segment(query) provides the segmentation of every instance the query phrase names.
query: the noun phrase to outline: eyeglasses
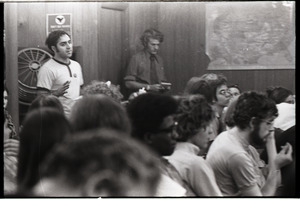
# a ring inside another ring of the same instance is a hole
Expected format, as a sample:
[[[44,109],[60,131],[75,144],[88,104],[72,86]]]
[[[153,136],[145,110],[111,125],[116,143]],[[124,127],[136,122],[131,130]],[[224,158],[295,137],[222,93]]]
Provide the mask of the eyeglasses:
[[[268,120],[270,121],[266,120],[263,120],[261,119],[262,122],[264,122],[269,126],[273,125],[274,124],[274,120]]]
[[[232,94],[228,91],[230,90],[222,90],[218,93],[225,96],[227,94]]]
[[[178,122],[174,122],[172,126],[169,127],[164,129],[160,129],[159,132],[164,133],[171,133],[176,130],[177,126],[178,126]]]

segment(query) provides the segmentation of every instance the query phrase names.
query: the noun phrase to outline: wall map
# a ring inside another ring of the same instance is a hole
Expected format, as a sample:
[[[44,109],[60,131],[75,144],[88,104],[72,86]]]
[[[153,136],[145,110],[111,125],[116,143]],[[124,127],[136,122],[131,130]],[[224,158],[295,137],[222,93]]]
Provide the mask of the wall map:
[[[295,14],[294,2],[284,1],[279,2],[229,2],[207,3],[206,8],[206,52],[211,61],[207,69],[225,70],[228,69],[232,70],[249,69],[278,69],[295,68],[295,24],[294,20]]]

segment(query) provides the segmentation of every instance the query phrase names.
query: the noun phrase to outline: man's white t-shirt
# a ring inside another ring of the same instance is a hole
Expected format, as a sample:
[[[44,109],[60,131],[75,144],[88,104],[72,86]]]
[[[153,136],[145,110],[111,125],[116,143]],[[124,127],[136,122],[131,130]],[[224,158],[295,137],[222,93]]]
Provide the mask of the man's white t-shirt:
[[[57,89],[63,85],[66,81],[70,81],[69,87],[66,91],[68,92],[63,95],[59,97],[59,98],[63,105],[66,114],[68,115],[73,104],[74,104],[74,100],[80,96],[80,86],[84,84],[81,66],[78,62],[71,60],[69,65],[63,63],[53,59],[49,59],[40,69],[38,75],[37,87],[44,88],[49,90],[53,90]]]

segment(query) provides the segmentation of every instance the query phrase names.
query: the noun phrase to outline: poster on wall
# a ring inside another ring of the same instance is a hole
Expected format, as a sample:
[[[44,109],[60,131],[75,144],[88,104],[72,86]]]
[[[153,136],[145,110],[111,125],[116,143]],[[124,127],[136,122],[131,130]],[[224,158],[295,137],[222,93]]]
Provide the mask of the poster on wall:
[[[208,67],[211,70],[227,70],[270,69],[295,69],[295,10],[293,2],[246,2],[206,3],[206,51],[211,61]]]
[[[57,30],[63,30],[67,32],[72,38],[72,14],[70,13],[66,13],[62,14],[47,14],[46,21],[46,28],[47,28],[46,33],[47,35],[45,36],[48,36],[50,32]]]

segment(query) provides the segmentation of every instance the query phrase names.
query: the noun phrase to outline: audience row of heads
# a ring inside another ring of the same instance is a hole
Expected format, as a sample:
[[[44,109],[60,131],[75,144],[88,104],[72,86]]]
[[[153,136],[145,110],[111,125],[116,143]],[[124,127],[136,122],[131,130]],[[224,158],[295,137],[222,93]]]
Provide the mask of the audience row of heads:
[[[147,93],[137,97],[128,105],[127,110],[120,104],[114,101],[110,97],[103,95],[92,95],[86,96],[77,101],[69,119],[64,116],[60,106],[53,105],[59,102],[56,97],[47,95],[39,98],[42,102],[38,108],[31,108],[23,123],[23,127],[20,133],[20,148],[18,174],[18,182],[19,192],[29,194],[26,190],[32,190],[34,195],[41,196],[88,196],[153,196],[160,179],[160,163],[158,159],[160,156],[171,155],[174,151],[177,139],[186,140],[194,136],[199,128],[205,128],[205,124],[211,120],[213,113],[211,108],[202,95],[185,96],[179,101],[171,96],[159,94]],[[185,119],[186,115],[199,123]],[[178,129],[177,124],[184,124]],[[55,103],[49,103],[52,99]],[[132,131],[132,139],[130,134]]]
[[[209,73],[203,75],[199,77],[193,77],[188,81],[184,90],[184,94],[200,94],[204,95],[208,102],[212,104],[216,103],[218,100],[218,93],[222,95],[227,98],[230,98],[238,96],[241,94],[241,89],[236,84],[234,85],[227,85],[227,79],[224,75],[220,74]],[[226,100],[225,103],[226,105]]]
[[[227,85],[227,78],[221,74],[208,73],[198,77],[193,77],[188,81],[184,90],[184,94],[200,94],[204,95],[209,103],[213,103],[218,101],[217,93],[218,95],[217,89],[224,85],[227,87],[227,91],[222,91],[221,94],[228,96],[232,98],[238,97],[242,92],[241,88],[236,84]],[[294,104],[295,102],[295,97],[292,91],[284,87],[280,86],[272,86],[266,88],[265,92],[268,97],[276,102],[277,105],[283,102]]]
[[[17,178],[19,193],[37,196],[130,196],[150,196],[155,190],[160,178],[159,171],[159,163],[156,156],[153,152],[141,144],[130,138],[131,127],[129,119],[125,109],[121,104],[114,101],[111,97],[101,94],[88,95],[78,100],[72,110],[71,118],[67,119],[62,111],[60,102],[57,97],[49,95],[40,96],[34,101],[36,105],[30,107],[30,109],[23,122],[23,127],[20,133],[19,164]],[[40,103],[36,102],[38,99]],[[28,192],[30,189],[32,193]]]
[[[226,88],[219,90],[228,82],[223,75],[210,74],[200,78],[193,78],[187,85],[185,95],[175,97],[164,94],[144,93],[134,98],[125,107],[120,103],[122,98],[119,94],[119,88],[108,82],[99,82],[95,81],[85,87],[83,97],[76,102],[68,119],[64,116],[61,102],[53,95],[41,95],[34,100],[24,121],[22,130],[20,134],[20,148],[18,174],[18,183],[21,193],[25,190],[33,190],[36,196],[49,196],[53,194],[69,196],[153,196],[160,180],[159,157],[171,155],[175,148],[177,142],[189,141],[198,146],[201,150],[205,150],[209,145],[208,132],[208,127],[215,115],[212,104],[218,100],[217,92],[226,97],[231,98]],[[254,91],[242,92],[240,97],[233,99],[234,107],[230,113],[228,126],[237,126],[241,129],[247,128],[252,120],[256,118],[255,124],[257,126],[267,118],[276,117],[278,114],[275,101],[260,93]],[[257,145],[261,144],[260,139],[253,137]],[[202,89],[208,87],[208,90]]]

